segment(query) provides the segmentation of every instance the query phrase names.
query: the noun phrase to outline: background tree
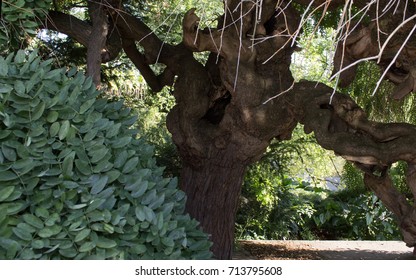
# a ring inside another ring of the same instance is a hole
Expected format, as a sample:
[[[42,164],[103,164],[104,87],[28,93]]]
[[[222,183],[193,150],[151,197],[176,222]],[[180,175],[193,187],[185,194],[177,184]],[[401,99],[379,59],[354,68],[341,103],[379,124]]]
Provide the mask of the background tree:
[[[365,182],[398,218],[403,237],[408,246],[416,246],[416,211],[412,203],[393,186],[387,171],[393,163],[401,160],[407,163],[407,181],[414,198],[416,194],[415,173],[415,151],[413,145],[416,135],[415,126],[403,123],[384,124],[369,120],[363,110],[350,98],[321,83],[303,81],[295,82],[290,70],[291,56],[297,49],[297,41],[307,20],[314,16],[317,28],[320,24],[336,26],[337,51],[334,58],[334,70],[337,86],[346,86],[354,80],[358,63],[362,61],[375,60],[383,71],[380,79],[386,78],[396,84],[390,95],[395,99],[405,98],[414,88],[414,49],[412,36],[416,28],[413,21],[415,5],[412,1],[382,0],[356,3],[352,1],[268,0],[247,1],[235,0],[223,1],[223,8],[216,25],[203,28],[194,8],[186,12],[182,24],[183,34],[181,43],[170,43],[155,34],[144,22],[138,10],[150,7],[146,1],[82,1],[80,6],[89,12],[85,19],[65,13],[77,4],[70,1],[56,1],[43,24],[45,28],[57,30],[68,35],[87,48],[87,70],[98,86],[100,82],[98,71],[102,63],[116,59],[122,49],[138,69],[154,92],[158,92],[166,85],[172,86],[176,104],[169,112],[167,124],[178,150],[182,163],[180,186],[188,194],[187,211],[198,220],[214,242],[213,251],[217,258],[230,258],[233,244],[235,215],[243,177],[248,165],[258,160],[272,140],[288,139],[298,122],[304,124],[305,133],[313,132],[319,144],[359,166],[365,173]],[[210,52],[206,62],[195,59],[194,52]],[[152,65],[164,65],[157,73]],[[22,1],[15,1],[23,7]]]

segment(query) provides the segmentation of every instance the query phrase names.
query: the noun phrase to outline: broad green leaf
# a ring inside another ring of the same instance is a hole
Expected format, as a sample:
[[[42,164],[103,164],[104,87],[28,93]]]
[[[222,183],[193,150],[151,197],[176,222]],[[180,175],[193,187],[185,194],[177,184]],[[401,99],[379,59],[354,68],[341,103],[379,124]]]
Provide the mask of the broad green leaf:
[[[134,170],[137,166],[139,161],[139,159],[138,157],[134,157],[130,159],[129,159],[123,167],[122,172],[122,173],[127,174]]]
[[[103,159],[106,155],[108,153],[108,149],[105,147],[103,147],[97,150],[92,151],[89,153],[91,157],[91,163],[96,163]]]
[[[110,138],[117,136],[117,135],[119,132],[121,125],[121,123],[118,123],[111,126],[111,128],[107,130],[106,137],[107,138],[109,139]]]
[[[25,56],[25,51],[23,49],[19,49],[16,54],[14,59],[15,63],[19,64],[24,62],[26,55]],[[23,4],[24,6],[24,2],[23,0]],[[19,1],[22,2],[22,0]]]
[[[138,198],[140,197],[147,191],[148,187],[148,181],[143,181],[145,182],[140,182],[140,183],[137,189],[131,193],[131,196],[134,198]]]
[[[79,252],[88,252],[95,248],[97,246],[92,242],[86,242],[82,244],[79,249]]]
[[[103,176],[96,181],[92,183],[91,194],[95,195],[96,194],[100,193],[104,188],[106,185],[108,181],[108,177],[107,176]]]
[[[32,249],[30,248],[25,248],[27,249],[23,249],[23,251],[19,253],[19,258],[23,260],[31,260],[35,258],[35,255]]]
[[[8,215],[12,215],[16,214],[21,211],[25,208],[26,204],[22,202],[14,202],[10,203],[3,204],[6,205],[7,213]],[[1,174],[0,177],[1,179]]]
[[[137,121],[138,117],[139,116],[133,116],[123,121],[122,124],[129,127],[130,126],[132,125]]]
[[[78,254],[77,250],[76,250],[73,248],[69,248],[67,249],[61,249],[60,248],[59,253],[66,258],[71,259],[72,259]]]
[[[26,223],[20,223],[15,227],[21,229],[22,229],[22,230],[32,234],[33,232],[34,234],[37,230],[36,228]]]
[[[46,73],[44,77],[42,78],[46,80],[49,79],[53,79],[58,77],[56,76],[58,76],[62,73],[62,69],[56,69],[52,70]]]
[[[13,193],[4,201],[9,202],[10,202],[14,201],[18,199],[22,196],[23,192],[21,190],[17,189],[15,189]]]
[[[113,240],[103,237],[99,237],[96,243],[96,246],[101,248],[108,249],[113,248],[117,246],[117,243]]]
[[[33,112],[31,119],[31,121],[33,121],[37,120],[42,116],[45,109],[45,105],[46,106],[44,102],[40,102],[34,109]]]
[[[23,98],[28,98],[30,97],[26,94],[26,88],[24,84],[21,80],[16,80],[14,84],[14,87],[16,95]]]
[[[108,171],[105,175],[109,178],[108,180],[108,184],[110,184],[116,180],[120,177],[121,173],[120,171],[116,170],[113,169],[113,170]]]
[[[98,194],[97,195],[98,198],[104,198],[104,199],[108,198],[115,192],[116,188],[114,187],[109,187],[111,188],[107,188],[102,191]]]
[[[55,122],[51,125],[50,130],[50,135],[51,137],[55,137],[58,133],[60,131],[60,127],[61,127],[59,122]]]
[[[13,169],[17,171],[20,175],[21,176],[32,170],[36,165],[32,158],[29,158],[25,159],[17,160],[13,165]]]
[[[157,215],[157,220],[156,224],[159,231],[162,230],[164,223],[164,219],[163,212],[159,212]]]
[[[143,210],[145,214],[145,220],[149,222],[150,223],[154,222],[156,218],[156,216],[153,210],[150,208],[146,206],[145,207],[144,205]]]
[[[91,173],[91,168],[88,162],[86,161],[80,160],[82,159],[79,159],[75,160],[75,165],[78,171],[84,175],[90,175]]]
[[[44,225],[41,219],[32,214],[24,214],[22,217],[25,222],[34,227],[38,229],[42,229],[44,226]]]
[[[10,197],[10,196],[13,192],[15,188],[14,186],[7,186],[3,187],[0,187],[0,202],[3,201],[4,201]]]
[[[9,85],[5,84],[6,85],[2,85],[0,88],[0,94],[3,93],[10,93],[13,89],[13,87]]]
[[[8,171],[0,171],[0,182],[6,182],[11,181],[17,178],[18,177],[14,172]]]
[[[102,205],[105,201],[105,199],[97,198],[98,199],[94,199],[88,206],[86,210],[87,213],[96,209]]]
[[[106,223],[106,224],[103,225],[103,230],[106,232],[110,234],[113,234],[114,232],[114,227],[111,225]]]
[[[139,255],[144,253],[148,250],[147,249],[146,245],[142,244],[137,244],[132,247],[132,250],[134,253]]]
[[[72,77],[73,76],[77,73],[78,69],[76,67],[72,67],[68,72],[68,74],[67,72],[68,77]]]
[[[130,136],[124,136],[126,137],[122,137],[116,140],[112,143],[112,147],[115,148],[115,149],[124,147],[132,141],[132,137]]]
[[[137,180],[132,183],[130,183],[126,184],[125,189],[129,191],[132,191],[133,192],[138,190],[142,182],[141,178],[139,177]]]
[[[91,77],[87,77],[87,78],[84,83],[83,86],[83,90],[88,90],[92,85],[93,87],[93,82]]]
[[[82,209],[83,208],[87,206],[87,205],[86,203],[82,203],[80,204],[72,205],[68,205],[68,208],[74,210]]]
[[[14,2],[14,5],[18,8],[23,8],[25,4],[25,0],[18,0]]]
[[[59,113],[56,111],[50,111],[47,116],[46,119],[49,123],[53,123],[56,122],[59,116]]]
[[[190,244],[189,250],[196,251],[201,251],[209,248],[210,246],[209,242],[208,242],[205,240],[201,240],[197,241],[191,245]]]
[[[75,152],[73,150],[70,154],[65,157],[63,162],[62,165],[62,173],[65,178],[71,178],[73,173],[73,169],[75,156]]]
[[[16,150],[4,144],[1,146],[1,150],[3,154],[6,159],[13,162],[16,161],[17,157]],[[1,177],[0,180],[1,182]]]
[[[11,130],[0,130],[0,139],[3,139],[8,137],[12,132]]]
[[[165,194],[160,194],[158,198],[148,205],[148,207],[152,209],[156,209],[160,207],[165,201]]]
[[[60,243],[57,244],[53,246],[53,247],[48,250],[44,252],[44,254],[48,254],[54,251],[60,247]]]
[[[22,248],[22,246],[16,241],[11,239],[5,238],[0,238],[0,247],[5,249],[7,251],[6,256],[7,259],[14,259],[17,252],[18,250],[19,252]]]
[[[68,134],[70,126],[70,122],[68,120],[64,120],[66,121],[63,121],[60,127],[58,135],[59,139],[62,140],[66,138]]]
[[[39,230],[38,235],[42,238],[48,238],[52,236],[57,235],[62,229],[63,228],[57,225],[53,225],[53,226],[44,227],[43,229]]]
[[[50,226],[50,227],[54,225],[55,225],[56,222],[60,221],[60,215],[58,213],[54,213],[52,214],[45,220],[45,224],[46,226]]]
[[[46,219],[49,217],[49,213],[47,209],[41,207],[37,207],[35,210],[35,214],[38,218],[39,217]]]
[[[116,158],[114,163],[114,167],[119,169],[124,165],[128,158],[128,154],[127,151],[123,151],[119,153]]]
[[[26,231],[21,228],[18,228],[16,227],[12,229],[13,233],[19,238],[25,241],[31,241],[32,239],[32,234]]]
[[[135,210],[135,214],[137,218],[140,222],[142,222],[146,219],[146,215],[142,206],[136,206]]]
[[[62,186],[68,189],[76,189],[80,187],[78,183],[73,181],[64,181],[62,184]]]
[[[8,73],[8,64],[3,57],[0,57],[0,76],[6,76]],[[0,92],[1,94],[1,89]]]
[[[81,105],[80,110],[79,114],[80,112],[80,114],[84,114],[87,110],[91,108],[91,107],[96,101],[95,99],[91,99],[86,101]]]
[[[98,129],[92,129],[88,131],[85,135],[83,139],[86,142],[88,142],[94,139],[96,136],[98,132]]]
[[[83,240],[90,235],[91,231],[90,229],[84,229],[82,230],[75,236],[74,240],[75,242],[79,242]]]
[[[156,190],[152,189],[154,190],[152,190],[145,195],[142,200],[142,204],[144,205],[148,205],[155,201],[157,199],[157,195]]]
[[[45,245],[43,240],[33,240],[31,244],[31,246],[35,249],[43,249]]]
[[[161,243],[165,245],[165,246],[172,247],[175,245],[174,240],[168,237],[164,237],[162,238],[161,239]]]

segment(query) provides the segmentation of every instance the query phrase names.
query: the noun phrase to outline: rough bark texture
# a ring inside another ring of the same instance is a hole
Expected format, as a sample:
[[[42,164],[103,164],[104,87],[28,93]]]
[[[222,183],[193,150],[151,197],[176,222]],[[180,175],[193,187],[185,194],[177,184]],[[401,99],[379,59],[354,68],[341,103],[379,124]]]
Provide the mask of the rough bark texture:
[[[230,259],[232,255],[232,250],[234,243],[234,233],[235,217],[234,213],[237,211],[242,181],[246,166],[233,159],[233,153],[229,154],[218,151],[223,154],[212,157],[214,161],[209,160],[203,167],[196,169],[191,166],[184,166],[181,175],[181,184],[184,190],[187,194],[187,207],[189,214],[201,222],[201,226],[203,230],[210,233],[213,244],[212,251],[217,252],[216,257],[222,259]]]
[[[199,29],[199,19],[194,8],[188,11],[183,18],[183,42],[177,45],[164,44],[141,20],[123,11],[122,0],[108,1],[105,10],[119,40],[118,44],[141,72],[151,88],[157,92],[166,85],[174,85],[175,106],[168,115],[167,123],[183,163],[180,186],[188,194],[187,211],[201,222],[201,226],[209,233],[214,244],[213,251],[217,258],[230,258],[232,252],[234,221],[241,184],[246,166],[259,159],[272,139],[287,139],[298,122],[303,124],[307,133],[314,132],[319,144],[359,166],[366,173],[365,182],[398,217],[405,241],[408,246],[416,246],[416,207],[405,199],[393,186],[386,172],[393,162],[401,160],[408,162],[408,182],[416,200],[416,152],[414,145],[416,138],[416,127],[408,124],[386,124],[370,121],[363,110],[351,99],[322,84],[304,81],[295,83],[290,71],[291,55],[297,49],[293,41],[302,32],[299,27],[306,16],[295,11],[294,4],[302,5],[307,13],[339,9],[343,16],[347,15],[353,1],[312,1],[307,0],[287,1],[276,0],[250,1],[232,0],[224,1],[224,15],[220,18],[217,29]],[[398,85],[392,96],[398,100],[416,88],[416,50],[415,40],[410,40],[414,24],[412,18],[416,5],[411,1],[400,1],[394,8],[389,1],[360,1],[354,4],[368,15],[368,19],[357,25],[351,20],[343,21],[336,55],[334,59],[335,72],[340,72],[341,86],[351,83],[355,76],[355,63],[361,59],[378,59],[381,69],[387,69],[385,77]],[[68,21],[68,17],[51,11],[48,26],[67,33],[86,46],[94,28],[87,23],[77,20],[69,27],[60,21]],[[193,58],[193,52],[211,51],[208,61],[204,66]],[[166,64],[166,70],[157,76],[149,66],[157,62]],[[113,45],[107,35],[106,46]],[[384,7],[381,15],[379,7]]]
[[[105,11],[104,10],[103,1],[98,2],[88,2],[89,12],[92,23],[92,28],[91,33],[88,39],[87,50],[87,75],[92,77],[94,84],[99,88],[101,84],[101,65],[102,61],[101,54],[103,49],[104,49],[108,32],[108,24]]]

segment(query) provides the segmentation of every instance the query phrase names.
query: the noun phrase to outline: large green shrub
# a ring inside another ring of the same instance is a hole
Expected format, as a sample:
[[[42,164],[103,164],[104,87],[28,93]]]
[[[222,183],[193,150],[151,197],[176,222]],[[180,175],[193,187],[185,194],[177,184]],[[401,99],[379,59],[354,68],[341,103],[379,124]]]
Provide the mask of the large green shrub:
[[[0,259],[176,259],[207,258],[211,256],[207,235],[197,229],[198,223],[184,213],[185,194],[177,189],[177,179],[162,178],[163,168],[156,167],[152,147],[134,136],[138,132],[129,128],[137,119],[121,101],[113,102],[100,98],[91,80],[75,70],[51,69],[51,61],[41,61],[35,52],[28,54],[21,50],[16,55],[12,54],[5,58],[0,56]]]

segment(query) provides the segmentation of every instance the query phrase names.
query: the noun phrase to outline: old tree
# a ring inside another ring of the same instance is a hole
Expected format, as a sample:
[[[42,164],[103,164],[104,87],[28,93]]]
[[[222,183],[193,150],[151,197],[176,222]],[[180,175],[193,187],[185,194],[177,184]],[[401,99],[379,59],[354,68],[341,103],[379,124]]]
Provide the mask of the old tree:
[[[187,195],[187,211],[200,222],[203,229],[210,234],[214,244],[212,249],[217,259],[231,258],[234,235],[234,223],[242,181],[247,166],[260,158],[272,139],[290,139],[292,131],[298,123],[303,124],[307,134],[313,131],[319,144],[359,166],[365,173],[365,182],[397,217],[405,241],[408,246],[416,246],[416,209],[414,204],[397,191],[388,175],[389,166],[398,161],[407,161],[407,183],[416,199],[416,126],[403,123],[380,123],[369,120],[364,112],[350,97],[322,84],[311,81],[295,82],[290,70],[292,53],[297,50],[296,41],[301,36],[304,23],[312,17],[317,27],[329,14],[338,15],[333,27],[337,30],[337,50],[333,61],[335,78],[339,87],[348,86],[355,78],[357,66],[361,61],[374,60],[381,69],[381,79],[388,79],[397,86],[386,98],[401,99],[416,89],[416,42],[413,35],[416,28],[415,1],[386,0],[352,1],[330,0],[223,0],[224,9],[214,28],[200,28],[198,10],[192,9],[183,15],[183,36],[180,44],[168,44],[156,36],[137,14],[130,13],[136,1],[98,0],[80,2],[90,12],[87,20],[75,17],[57,5],[49,11],[42,27],[65,33],[87,48],[87,73],[92,76],[95,83],[100,85],[100,64],[116,59],[123,51],[139,70],[153,91],[158,92],[166,85],[172,86],[176,104],[168,116],[167,125],[179,152],[183,166],[179,184]],[[203,64],[194,58],[194,52],[209,52],[209,59]],[[165,66],[162,74],[156,74],[150,66],[156,62]],[[372,92],[361,92],[364,96]]]

